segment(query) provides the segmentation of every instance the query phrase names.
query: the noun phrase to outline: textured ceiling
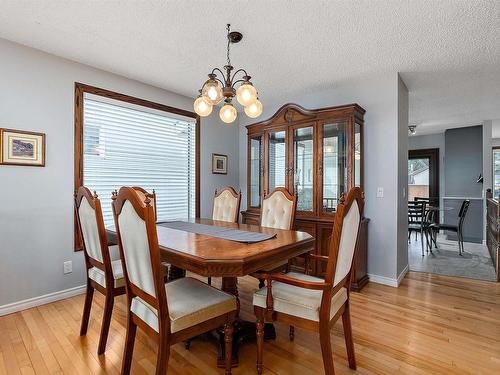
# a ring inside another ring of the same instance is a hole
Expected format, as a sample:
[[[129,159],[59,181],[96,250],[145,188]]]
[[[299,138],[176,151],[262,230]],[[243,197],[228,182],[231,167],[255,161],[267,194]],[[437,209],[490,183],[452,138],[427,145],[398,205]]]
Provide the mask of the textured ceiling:
[[[244,40],[232,49],[232,62],[237,67],[245,67],[253,78],[263,102],[280,103],[296,93],[333,87],[340,82],[388,72],[400,72],[410,91],[410,121],[419,124],[419,133],[432,132],[449,126],[475,124],[485,119],[500,118],[500,1],[450,0],[377,1],[373,0],[319,1],[262,1],[192,1],[184,0],[166,1],[56,1],[52,0],[12,1],[0,0],[0,37],[7,39],[189,96],[194,96],[211,67],[225,65],[225,24],[230,21],[234,28],[244,33]]]

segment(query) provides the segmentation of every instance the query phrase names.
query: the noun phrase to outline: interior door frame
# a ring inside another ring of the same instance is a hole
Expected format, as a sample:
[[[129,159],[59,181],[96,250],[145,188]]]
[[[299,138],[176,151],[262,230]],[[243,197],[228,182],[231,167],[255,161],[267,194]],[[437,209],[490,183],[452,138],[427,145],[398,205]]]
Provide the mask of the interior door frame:
[[[408,150],[408,160],[415,159],[425,158],[429,158],[429,197],[436,198],[439,205],[440,199],[439,172],[439,148],[432,148],[430,149],[426,149]]]

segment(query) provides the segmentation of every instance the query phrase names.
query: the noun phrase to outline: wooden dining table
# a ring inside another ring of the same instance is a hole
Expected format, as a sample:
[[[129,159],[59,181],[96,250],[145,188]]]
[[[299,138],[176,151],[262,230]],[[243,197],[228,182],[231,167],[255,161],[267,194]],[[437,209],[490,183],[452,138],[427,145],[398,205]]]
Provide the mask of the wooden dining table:
[[[165,227],[158,223],[157,228],[158,239],[162,260],[170,265],[169,280],[173,280],[185,276],[186,270],[202,276],[222,277],[222,290],[233,295],[238,298],[238,289],[237,278],[248,275],[276,264],[309,252],[314,248],[314,238],[309,234],[304,232],[261,227],[254,225],[224,222],[207,219],[198,218],[184,221],[214,226],[221,226],[246,231],[275,234],[275,238],[253,243],[244,243]],[[237,366],[239,344],[255,338],[255,322],[246,322],[238,319],[235,325],[233,341],[233,364]],[[219,344],[218,365],[223,366],[223,335],[219,336]],[[273,325],[266,325],[265,339],[275,339],[275,334]],[[111,243],[116,234],[112,228],[107,228]]]

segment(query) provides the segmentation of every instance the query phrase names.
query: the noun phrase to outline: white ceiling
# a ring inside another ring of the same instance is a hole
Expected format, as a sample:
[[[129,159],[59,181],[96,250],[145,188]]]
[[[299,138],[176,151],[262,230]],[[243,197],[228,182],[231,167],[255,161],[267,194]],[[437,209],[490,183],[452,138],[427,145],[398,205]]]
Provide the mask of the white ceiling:
[[[189,96],[195,96],[206,75],[213,67],[225,65],[225,24],[230,21],[234,28],[244,33],[244,40],[232,49],[232,62],[237,67],[245,67],[253,77],[262,101],[286,102],[287,98],[300,92],[333,87],[339,82],[366,76],[391,72],[400,72],[410,91],[410,122],[417,123],[419,134],[438,132],[448,127],[477,124],[486,119],[500,118],[500,1],[452,0],[427,1],[423,0],[372,0],[316,1],[296,0],[222,1],[163,0],[149,1],[59,1],[51,0],[11,1],[0,0],[0,37],[7,39]]]

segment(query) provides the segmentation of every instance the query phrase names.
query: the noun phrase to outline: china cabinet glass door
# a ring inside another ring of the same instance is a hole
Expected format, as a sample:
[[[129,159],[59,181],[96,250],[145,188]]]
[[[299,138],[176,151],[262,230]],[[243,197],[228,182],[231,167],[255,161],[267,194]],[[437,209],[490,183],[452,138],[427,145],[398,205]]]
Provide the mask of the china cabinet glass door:
[[[262,183],[261,179],[263,172],[263,153],[262,136],[251,137],[249,146],[250,152],[249,162],[250,164],[249,168],[250,180],[249,188],[250,202],[250,207],[260,207],[261,195],[261,189]]]
[[[362,178],[361,180],[362,172],[361,163],[363,159],[363,154],[362,156],[363,149],[361,141],[362,137],[361,135],[362,129],[362,125],[356,122],[354,125],[354,186],[358,187],[362,187]]]
[[[268,171],[267,175],[268,179],[268,193],[278,187],[287,187],[287,175],[288,167],[287,169],[286,144],[286,130],[280,130],[282,131],[269,132],[268,137],[267,149],[268,163],[267,167]]]
[[[319,175],[322,180],[321,203],[320,201],[322,213],[329,213],[334,212],[340,198],[341,192],[346,192],[348,185],[347,176],[348,146],[347,135],[347,121],[340,121],[338,122],[326,122],[321,124],[320,129],[320,135],[322,148],[321,158],[319,168]]]
[[[293,187],[293,192],[297,197],[297,211],[308,212],[314,212],[314,204],[315,197],[314,188],[314,180],[315,176],[314,169],[314,126],[312,126],[301,127],[293,129],[293,167],[291,171],[292,180],[290,182]]]

